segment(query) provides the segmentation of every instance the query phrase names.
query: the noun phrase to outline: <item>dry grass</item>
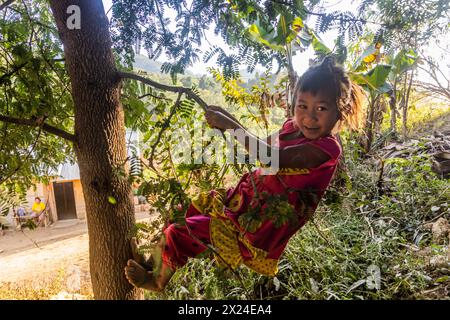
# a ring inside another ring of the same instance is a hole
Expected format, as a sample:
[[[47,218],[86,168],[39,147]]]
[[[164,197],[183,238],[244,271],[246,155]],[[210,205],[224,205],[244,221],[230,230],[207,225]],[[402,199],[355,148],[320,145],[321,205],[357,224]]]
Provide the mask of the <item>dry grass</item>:
[[[4,282],[0,284],[0,300],[39,300],[62,299],[92,299],[93,297],[91,286],[89,282],[82,278],[80,289],[72,294],[66,293],[71,291],[68,284],[68,275],[65,269],[61,268],[53,277],[40,278],[35,280],[23,280],[15,282]]]

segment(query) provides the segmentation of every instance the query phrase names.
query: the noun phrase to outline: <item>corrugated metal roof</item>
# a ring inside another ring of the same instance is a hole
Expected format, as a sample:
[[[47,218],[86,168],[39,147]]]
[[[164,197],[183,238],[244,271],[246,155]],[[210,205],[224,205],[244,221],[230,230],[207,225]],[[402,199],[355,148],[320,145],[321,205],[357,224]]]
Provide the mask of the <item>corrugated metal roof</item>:
[[[73,164],[67,163],[66,164],[60,165],[58,169],[58,176],[57,181],[74,180],[79,180],[80,178],[79,168],[77,164]]]
[[[54,175],[57,175],[56,181],[76,180],[80,180],[80,175],[79,168],[77,164],[66,163],[58,166],[58,172]],[[139,132],[133,131],[127,129],[126,132],[127,152],[129,157],[132,157],[133,155],[140,156],[139,141]]]

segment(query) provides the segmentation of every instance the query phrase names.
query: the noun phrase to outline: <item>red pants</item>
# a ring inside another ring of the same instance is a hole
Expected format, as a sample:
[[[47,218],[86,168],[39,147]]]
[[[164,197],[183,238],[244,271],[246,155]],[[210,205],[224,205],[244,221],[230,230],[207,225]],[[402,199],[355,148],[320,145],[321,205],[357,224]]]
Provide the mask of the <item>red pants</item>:
[[[209,229],[210,217],[202,214],[190,204],[186,214],[186,226],[182,226],[178,224],[173,223],[169,225],[164,229],[165,243],[162,254],[162,259],[164,263],[174,270],[186,264],[189,257],[195,257],[206,250],[207,248],[202,242],[206,244],[211,244]]]

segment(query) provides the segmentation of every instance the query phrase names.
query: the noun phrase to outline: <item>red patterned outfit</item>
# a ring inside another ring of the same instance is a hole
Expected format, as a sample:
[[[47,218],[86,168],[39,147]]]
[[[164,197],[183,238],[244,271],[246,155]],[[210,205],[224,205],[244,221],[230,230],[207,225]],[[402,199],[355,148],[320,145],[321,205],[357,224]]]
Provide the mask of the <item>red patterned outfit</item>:
[[[228,190],[215,190],[201,194],[192,201],[186,213],[186,225],[171,224],[164,230],[165,238],[165,245],[162,256],[163,262],[174,269],[184,265],[189,257],[196,257],[208,248],[204,244],[212,245],[217,263],[236,269],[241,263],[260,273],[273,276],[277,273],[278,260],[291,237],[305,224],[315,210],[334,173],[338,163],[341,152],[341,148],[336,138],[330,135],[314,140],[310,140],[302,137],[291,140],[283,140],[284,136],[291,134],[298,130],[294,125],[293,120],[289,119],[283,125],[281,132],[274,145],[281,148],[303,144],[311,144],[319,148],[331,157],[328,161],[316,168],[304,169],[281,168],[276,175],[262,175],[262,168],[243,175],[236,187]],[[262,195],[277,196],[284,195],[296,214],[296,223],[286,223],[277,227],[272,219],[263,220],[255,229],[250,231],[245,226],[241,225],[239,217],[259,205],[263,210],[266,205],[264,197],[255,197],[255,188],[258,196]]]

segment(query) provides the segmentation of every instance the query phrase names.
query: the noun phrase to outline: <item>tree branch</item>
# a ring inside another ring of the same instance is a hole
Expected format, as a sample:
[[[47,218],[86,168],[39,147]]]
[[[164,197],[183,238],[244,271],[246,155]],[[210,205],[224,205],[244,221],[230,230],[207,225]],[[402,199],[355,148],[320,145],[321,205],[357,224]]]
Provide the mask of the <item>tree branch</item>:
[[[138,75],[133,73],[123,72],[118,72],[118,76],[123,79],[133,79],[144,83],[155,88],[162,90],[178,93],[180,98],[183,93],[189,98],[193,100],[199,104],[202,109],[206,112],[209,108],[208,104],[200,97],[196,94],[189,88],[175,86],[165,85],[149,79]],[[223,131],[220,132],[224,140],[227,141]]]
[[[31,19],[30,17],[29,21],[32,23],[36,24],[45,28],[54,31],[52,32],[57,32],[57,29],[52,26],[48,25],[45,24],[37,20]],[[9,9],[14,12],[22,15],[25,13],[13,7],[10,7]],[[4,3],[6,4],[0,5],[0,10],[3,9],[3,5],[5,8],[8,4],[9,3]]]
[[[150,156],[148,160],[149,161],[149,165],[156,171],[156,169],[153,164],[154,155],[157,147],[160,142],[162,135],[164,132],[169,126],[171,118],[173,117],[175,113],[181,102],[181,98],[183,94],[184,93],[180,92],[179,91],[177,99],[171,110],[171,111],[168,117],[164,122],[162,125],[161,129],[158,134],[157,138],[155,142],[152,146],[151,148],[152,150]]]
[[[118,72],[119,77],[123,79],[133,79],[144,83],[155,88],[166,91],[183,94],[184,93],[189,98],[197,102],[202,108],[205,112],[209,108],[208,104],[200,97],[196,94],[189,88],[181,87],[177,86],[173,86],[162,84],[144,77],[133,73],[125,72]]]
[[[344,18],[341,16],[335,16],[334,15],[333,20],[338,20],[342,22],[359,22],[367,24],[367,23],[374,24],[382,26],[389,26],[391,25],[376,22],[363,19],[353,18]],[[324,17],[332,16],[331,14],[323,13],[312,12],[308,10],[305,8],[301,9],[303,11],[307,14]],[[288,2],[276,0],[272,0],[272,2],[279,4],[288,6],[292,7],[296,7],[293,4]]]
[[[437,94],[442,96],[446,99],[450,100],[450,82],[446,75],[442,71],[435,63],[432,59],[422,56],[422,60],[426,62],[429,68],[421,67],[423,66],[418,65],[418,68],[427,73],[431,78],[434,83],[427,81],[426,82],[422,81],[416,81],[415,83],[419,88],[430,91]],[[440,78],[437,73],[439,73],[443,79]]]
[[[419,81],[415,81],[415,86],[425,91],[431,92],[441,96],[449,101],[450,101],[450,90],[443,87],[438,84],[439,85],[437,85],[430,83]]]
[[[0,121],[14,124],[27,126],[34,127],[41,126],[42,130],[60,137],[71,142],[75,143],[76,139],[75,135],[58,128],[52,126],[42,122],[38,119],[39,120],[31,119],[23,119],[15,118],[3,115],[0,115]]]
[[[0,11],[2,10],[14,2],[16,0],[7,0],[7,1],[0,5]]]
[[[444,74],[441,68],[433,62],[434,61],[430,58],[423,57],[423,59],[429,66],[432,73],[432,74],[424,68],[419,66],[422,70],[426,71],[429,75],[433,77],[433,79],[437,82],[439,82],[438,79],[439,78],[437,74],[436,75],[436,71],[438,71],[440,75],[444,78],[447,83],[450,83],[449,79],[447,78],[446,74]]]
[[[138,99],[142,99],[146,97],[150,96],[156,99],[160,99],[164,100],[169,101],[170,99],[160,96],[155,95],[151,93],[147,93],[147,94],[142,95],[138,97]]]
[[[3,74],[0,78],[0,85],[4,80],[5,79],[11,77],[13,75],[26,65],[28,64],[28,62],[24,62],[18,66],[14,67],[13,70],[7,73]]]

